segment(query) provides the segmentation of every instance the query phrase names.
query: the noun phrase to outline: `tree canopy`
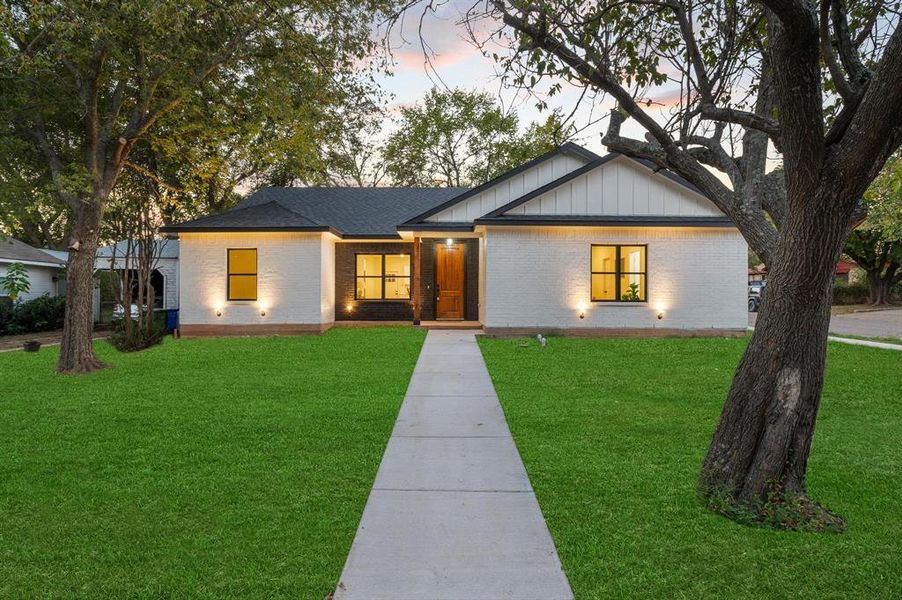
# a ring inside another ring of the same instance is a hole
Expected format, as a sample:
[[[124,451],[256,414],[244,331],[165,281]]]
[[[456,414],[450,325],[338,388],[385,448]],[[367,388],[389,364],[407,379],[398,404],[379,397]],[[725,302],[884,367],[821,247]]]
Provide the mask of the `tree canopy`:
[[[543,124],[531,124],[523,134],[519,133],[519,120],[515,112],[502,110],[495,98],[486,93],[459,89],[447,90],[433,88],[420,103],[402,109],[397,131],[389,136],[383,154],[389,176],[396,185],[423,186],[439,185],[453,187],[478,185],[512,168],[553,148],[573,135],[572,129],[564,127],[559,113],[552,113]]]

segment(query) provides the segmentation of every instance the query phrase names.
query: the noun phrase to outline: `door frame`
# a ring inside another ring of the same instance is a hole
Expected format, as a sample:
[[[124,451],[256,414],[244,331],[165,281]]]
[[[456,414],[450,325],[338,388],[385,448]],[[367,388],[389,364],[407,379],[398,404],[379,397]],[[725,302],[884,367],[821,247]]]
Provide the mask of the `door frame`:
[[[454,318],[439,318],[437,311],[438,307],[437,300],[438,258],[438,250],[434,248],[433,255],[433,277],[432,294],[433,316],[433,320],[456,321],[465,321],[467,313],[467,249],[466,244],[456,241],[452,246],[456,246],[461,249],[462,269],[461,301],[462,315],[460,319]],[[434,246],[447,245],[443,242],[436,241]]]

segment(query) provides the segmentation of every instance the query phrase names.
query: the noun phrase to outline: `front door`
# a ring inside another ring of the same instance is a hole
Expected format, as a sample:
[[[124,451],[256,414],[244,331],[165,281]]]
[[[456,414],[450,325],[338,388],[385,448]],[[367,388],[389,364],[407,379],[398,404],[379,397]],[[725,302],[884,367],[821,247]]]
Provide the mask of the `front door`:
[[[436,319],[453,319],[464,320],[464,245],[440,243],[436,245],[436,272],[435,307]]]

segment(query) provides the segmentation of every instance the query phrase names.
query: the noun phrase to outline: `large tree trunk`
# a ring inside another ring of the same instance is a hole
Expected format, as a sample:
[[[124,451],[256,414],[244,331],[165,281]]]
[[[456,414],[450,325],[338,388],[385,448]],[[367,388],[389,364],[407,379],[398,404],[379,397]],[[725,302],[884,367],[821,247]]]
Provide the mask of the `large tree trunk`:
[[[889,295],[890,287],[889,282],[884,280],[881,276],[882,266],[880,269],[867,271],[867,277],[869,288],[869,303],[875,305],[883,305],[889,303]]]
[[[64,325],[57,371],[63,373],[81,373],[95,370],[104,366],[95,356],[93,348],[93,278],[102,212],[102,203],[95,201],[88,201],[80,203],[75,212],[72,238],[79,243],[77,251],[70,250],[67,268],[67,292]]]
[[[823,201],[798,203],[784,224],[776,260],[772,262],[767,286],[753,336],[737,369],[715,434],[704,463],[700,478],[700,492],[711,504],[722,503],[751,515],[761,515],[765,504],[777,497],[804,501],[807,506],[817,506],[806,500],[805,474],[823,382],[834,272],[847,232],[843,210],[823,208],[841,203],[824,197]],[[841,520],[821,511],[833,525],[841,526]]]

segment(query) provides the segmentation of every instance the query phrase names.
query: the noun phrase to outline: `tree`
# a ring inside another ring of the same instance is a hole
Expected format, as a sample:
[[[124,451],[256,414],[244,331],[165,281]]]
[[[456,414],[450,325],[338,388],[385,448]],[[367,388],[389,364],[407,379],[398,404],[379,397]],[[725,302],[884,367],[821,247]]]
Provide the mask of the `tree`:
[[[892,158],[867,191],[865,197],[868,207],[868,215],[864,223],[852,231],[845,245],[844,252],[866,271],[869,288],[869,303],[876,305],[889,304],[892,288],[902,281],[902,156],[897,155]]]
[[[544,125],[531,125],[524,135],[518,135],[519,121],[515,113],[503,111],[489,94],[456,89],[445,92],[433,87],[420,104],[402,109],[398,130],[389,136],[383,154],[389,175],[396,184],[411,186],[440,186],[456,187],[478,185],[512,168],[553,148],[556,142],[563,142],[572,131],[566,128],[554,128],[560,121],[560,114],[552,114]]]
[[[369,32],[370,16],[383,8],[378,0],[350,4],[336,1],[301,3],[273,0],[246,2],[138,2],[99,3],[77,0],[39,3],[18,0],[5,2],[0,13],[3,34],[0,43],[0,125],[3,137],[27,144],[39,155],[57,196],[71,210],[66,315],[57,370],[70,373],[89,371],[103,366],[94,356],[91,338],[91,300],[94,259],[106,204],[135,148],[155,132],[172,112],[189,105],[207,85],[231,85],[250,90],[283,80],[286,68],[299,81],[308,76],[319,81],[353,70],[355,62],[363,59],[372,47]]]
[[[9,299],[15,302],[19,295],[30,292],[30,284],[27,269],[21,262],[13,262],[7,267],[6,274],[0,278],[0,288]]]
[[[777,500],[794,516],[775,525],[784,527],[841,528],[844,522],[807,497],[805,476],[823,381],[834,269],[851,226],[861,218],[860,198],[902,138],[902,33],[896,12],[882,2],[783,0],[697,2],[678,0],[534,0],[490,0],[474,5],[466,17],[474,32],[487,30],[477,22],[484,18],[497,25],[478,43],[509,46],[499,59],[511,83],[531,88],[547,77],[553,94],[564,82],[611,97],[616,103],[602,141],[608,148],[671,169],[694,184],[729,217],[769,268],[768,286],[754,332],[738,367],[699,477],[699,490],[711,508],[738,519],[765,522]],[[659,113],[654,95],[665,84],[676,92],[675,106]],[[642,140],[620,133],[625,120],[632,119],[647,133]],[[767,171],[768,147],[781,153],[783,169]]]

